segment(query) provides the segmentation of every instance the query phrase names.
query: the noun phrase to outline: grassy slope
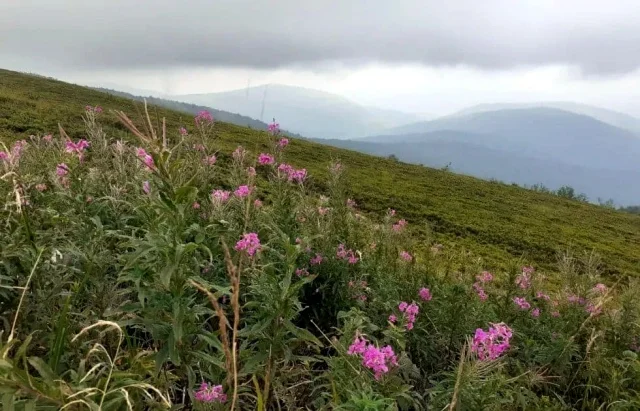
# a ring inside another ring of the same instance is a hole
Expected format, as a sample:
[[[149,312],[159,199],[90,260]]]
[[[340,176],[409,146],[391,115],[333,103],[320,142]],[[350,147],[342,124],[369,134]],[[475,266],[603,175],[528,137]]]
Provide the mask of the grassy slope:
[[[607,274],[640,274],[640,216],[632,215],[501,184],[427,168],[400,163],[301,140],[294,140],[288,150],[288,157],[294,165],[307,167],[313,177],[312,186],[322,191],[327,166],[331,159],[339,159],[348,166],[351,192],[363,211],[382,214],[390,207],[397,209],[400,216],[407,218],[413,227],[422,232],[429,222],[438,240],[447,243],[454,240],[456,245],[465,247],[486,259],[488,268],[505,265],[514,258],[522,257],[538,265],[549,266],[555,262],[556,252],[570,247],[578,251],[594,249],[603,256]],[[102,121],[108,134],[117,138],[128,136],[109,109],[121,109],[136,118],[140,103],[81,87],[49,79],[0,70],[0,139],[5,143],[34,134],[57,132],[57,122],[61,123],[70,136],[77,139],[82,136],[81,114],[85,105],[99,105],[106,109]],[[254,151],[260,150],[261,132],[220,122],[216,127],[222,151],[230,152],[240,144]],[[169,131],[175,132],[179,125],[192,125],[192,115],[155,107],[158,118],[166,117]]]

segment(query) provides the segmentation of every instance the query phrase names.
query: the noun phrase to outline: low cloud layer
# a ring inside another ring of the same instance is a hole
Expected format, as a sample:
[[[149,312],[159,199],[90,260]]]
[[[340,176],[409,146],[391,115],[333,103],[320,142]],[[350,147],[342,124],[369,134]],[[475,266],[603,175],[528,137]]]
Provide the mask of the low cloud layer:
[[[369,0],[340,1],[328,0],[283,1],[207,0],[178,1],[172,0],[138,1],[123,0],[87,1],[72,0],[56,2],[37,1],[6,1],[0,4],[0,60],[23,66],[54,66],[66,69],[152,69],[178,67],[247,67],[265,69],[295,66],[318,67],[332,61],[351,66],[372,62],[397,63],[417,63],[429,66],[465,65],[489,70],[558,64],[576,66],[587,74],[616,74],[630,72],[640,67],[640,1],[564,0],[534,0],[530,1],[490,0],[483,1]]]

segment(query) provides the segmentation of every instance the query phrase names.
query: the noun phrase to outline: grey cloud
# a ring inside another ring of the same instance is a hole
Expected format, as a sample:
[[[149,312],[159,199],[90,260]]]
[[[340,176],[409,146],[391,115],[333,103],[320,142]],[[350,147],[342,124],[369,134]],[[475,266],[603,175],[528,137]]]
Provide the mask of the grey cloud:
[[[561,1],[462,0],[449,2],[424,0],[333,0],[247,1],[243,0],[139,1],[22,1],[0,0],[0,62],[16,59],[45,62],[54,66],[79,69],[162,68],[185,66],[239,66],[269,69],[293,65],[313,66],[331,61],[352,64],[371,62],[416,63],[433,66],[462,64],[487,69],[506,69],[521,65],[567,64],[579,66],[585,73],[624,73],[640,67],[640,1],[565,0]]]

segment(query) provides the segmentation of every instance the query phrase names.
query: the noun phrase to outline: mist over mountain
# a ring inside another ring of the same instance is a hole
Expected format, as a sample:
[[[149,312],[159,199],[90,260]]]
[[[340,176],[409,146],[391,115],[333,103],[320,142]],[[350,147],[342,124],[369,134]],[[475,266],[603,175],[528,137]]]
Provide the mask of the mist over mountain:
[[[443,138],[442,131],[456,131],[461,133],[445,136],[452,141],[470,143],[484,147],[546,160],[552,160],[571,165],[602,169],[623,170],[637,170],[640,156],[640,139],[631,131],[619,128],[587,116],[552,108],[535,108],[499,110],[444,117],[436,120],[411,124],[388,130],[388,135],[372,136],[365,141],[390,142],[425,142]]]
[[[218,93],[178,95],[170,96],[171,99],[212,107],[217,109],[240,114],[268,123],[275,118],[280,124],[293,132],[309,137],[342,139],[362,137],[383,132],[388,128],[424,120],[424,115],[412,114],[360,105],[341,96],[317,90],[277,84],[271,84]]]
[[[554,101],[549,102],[509,103],[482,104],[469,107],[452,114],[451,116],[462,116],[468,114],[507,109],[541,108],[539,107],[554,108],[575,113],[589,116],[605,123],[637,133],[640,133],[640,119],[629,114],[594,106],[572,102]]]

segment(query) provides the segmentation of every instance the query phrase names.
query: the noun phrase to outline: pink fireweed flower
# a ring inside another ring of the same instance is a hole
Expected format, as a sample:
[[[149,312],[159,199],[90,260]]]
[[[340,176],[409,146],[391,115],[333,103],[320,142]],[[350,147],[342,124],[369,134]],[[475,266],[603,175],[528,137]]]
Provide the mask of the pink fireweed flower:
[[[383,374],[387,373],[389,370],[387,363],[387,356],[379,349],[373,345],[369,344],[362,355],[363,355],[362,365],[374,371],[374,379],[379,380]]]
[[[392,323],[396,323],[397,321],[397,317],[393,314],[392,314],[388,317],[388,321]]]
[[[514,303],[519,306],[519,308],[523,310],[527,310],[531,308],[531,306],[529,302],[528,303],[525,297],[514,297],[513,300]]]
[[[189,135],[188,134],[188,132],[186,128],[184,127],[180,127],[178,130],[179,134],[183,136]]]
[[[232,157],[237,161],[242,161],[244,158],[246,154],[246,150],[241,146],[238,146],[234,152],[232,153]]]
[[[538,318],[540,315],[540,309],[536,308],[531,311],[531,316],[535,318]]]
[[[52,141],[53,137],[51,134],[48,134],[43,136],[43,140],[48,143]]]
[[[206,149],[204,145],[202,144],[194,144],[193,147],[194,150],[202,152],[206,151]]]
[[[401,251],[399,255],[404,261],[411,262],[413,259],[412,255],[406,251]]]
[[[402,219],[392,226],[393,231],[398,232],[399,232],[407,225],[407,221],[403,219]]]
[[[206,403],[210,403],[217,402],[222,403],[227,400],[227,396],[223,393],[223,389],[222,385],[218,385],[214,386],[207,383],[203,382],[198,390],[194,393],[194,397],[197,401]]]
[[[212,156],[208,156],[203,159],[203,164],[209,166],[210,166],[214,165],[217,161],[217,159],[215,155],[210,155]]]
[[[397,357],[391,346],[386,346],[378,349],[375,345],[371,344],[365,339],[356,335],[354,340],[347,352],[348,355],[362,355],[362,365],[374,372],[374,377],[377,381],[385,374],[389,372],[390,366],[398,366]]]
[[[297,268],[295,272],[298,277],[306,277],[310,275],[308,271],[309,270],[299,268],[298,270]]]
[[[567,296],[567,301],[570,303],[579,303],[581,299],[579,296],[572,294],[571,294]]]
[[[590,303],[586,305],[585,310],[585,311],[593,316],[599,315],[602,311],[602,307],[601,306]]]
[[[604,294],[607,292],[607,286],[601,283],[597,283],[592,289],[592,291],[597,293]]]
[[[528,289],[531,285],[531,275],[533,272],[533,268],[531,267],[523,267],[522,272],[516,279],[515,282],[516,286],[517,285],[522,289]]]
[[[72,142],[74,141],[68,140],[65,144],[65,152],[70,153],[75,153],[82,162],[83,158],[83,152],[91,145],[88,141],[84,139],[80,139],[77,143]]]
[[[236,251],[246,251],[247,255],[251,257],[255,255],[255,253],[261,249],[261,245],[257,233],[247,233],[249,234],[244,234],[242,238],[236,243],[235,248]]]
[[[274,157],[269,154],[265,153],[261,153],[258,157],[258,163],[261,165],[270,165],[274,164],[275,161]]]
[[[536,297],[536,298],[548,301],[550,301],[550,296],[542,292],[537,292]]]
[[[263,205],[262,201],[258,199],[257,198],[254,202],[254,207],[257,208],[261,208]]]
[[[323,257],[321,254],[317,253],[316,253],[314,257],[310,259],[310,264],[313,265],[318,265],[322,263],[323,261]]]
[[[139,158],[145,165],[148,169],[153,169],[155,166],[154,161],[151,155],[147,153],[145,149],[141,148],[137,148],[136,151]]]
[[[37,184],[35,187],[37,191],[42,192],[46,190],[47,189],[47,185],[42,183],[41,184]]]
[[[560,315],[559,311],[553,311],[551,314],[552,316],[556,318],[560,316]]]
[[[272,135],[276,135],[280,133],[280,128],[279,123],[278,123],[274,121],[272,123],[268,124],[268,132],[272,134]]]
[[[408,307],[408,303],[403,301],[399,304],[398,308],[400,312],[405,312],[406,308]]]
[[[354,355],[363,354],[366,348],[367,342],[367,340],[361,337],[357,336],[356,335],[353,342],[350,346],[347,352],[348,355]]]
[[[281,138],[278,142],[278,147],[281,149],[285,148],[289,143],[289,140],[286,138]]]
[[[192,205],[192,209],[197,210],[201,208],[200,202],[199,204],[196,200]]]
[[[8,152],[0,151],[0,160],[4,161],[8,159],[9,157],[10,156],[6,153]]]
[[[432,298],[431,292],[430,292],[429,288],[426,288],[424,287],[420,289],[418,294],[423,301],[430,301]]]
[[[211,197],[214,204],[220,204],[224,203],[228,200],[230,196],[230,191],[216,190],[211,193]]]
[[[65,163],[61,163],[57,165],[56,169],[56,173],[59,177],[63,177],[67,175],[69,173],[69,169],[67,165]]]
[[[194,121],[197,126],[204,125],[208,125],[213,124],[214,120],[210,112],[206,111],[207,110],[203,110],[199,112],[198,112],[196,116],[194,117]]]
[[[248,176],[252,177],[256,176],[256,169],[253,167],[248,167],[246,171]]]
[[[252,191],[252,189],[246,185],[241,185],[243,186],[239,186],[234,192],[235,197],[243,198],[249,196]]]
[[[305,169],[298,169],[289,174],[289,181],[293,181],[295,182],[302,183],[305,179],[307,174],[307,170]]]
[[[479,282],[484,283],[490,282],[493,280],[493,276],[490,272],[486,271],[483,271],[481,274],[476,276],[476,278]]]
[[[277,169],[279,173],[283,173],[281,174],[287,176],[290,174],[294,171],[294,168],[287,164],[283,163],[279,165]]]
[[[148,181],[144,181],[142,185],[143,192],[146,194],[149,194],[151,190],[150,186],[150,182]]]
[[[510,347],[509,343],[512,336],[512,330],[502,322],[498,324],[492,324],[488,331],[478,328],[475,333],[472,343],[472,352],[475,353],[479,360],[483,361],[488,360],[494,360],[501,356]]]

